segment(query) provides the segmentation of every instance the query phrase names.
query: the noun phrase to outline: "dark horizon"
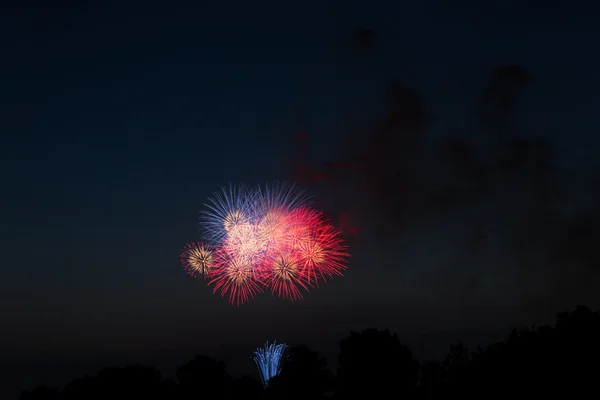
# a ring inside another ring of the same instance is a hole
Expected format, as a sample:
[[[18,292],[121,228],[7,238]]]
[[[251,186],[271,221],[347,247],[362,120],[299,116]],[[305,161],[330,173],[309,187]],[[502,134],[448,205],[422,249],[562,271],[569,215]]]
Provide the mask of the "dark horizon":
[[[231,375],[239,377],[248,375],[258,379],[256,368],[251,358],[253,350],[263,344],[258,338],[234,345],[207,346],[187,347],[173,344],[172,340],[160,342],[171,347],[161,349],[159,344],[157,349],[145,348],[129,350],[57,350],[53,351],[41,350],[24,352],[20,350],[0,353],[0,386],[7,389],[6,394],[7,398],[16,398],[22,390],[31,390],[40,385],[51,387],[61,387],[74,378],[86,375],[92,376],[101,369],[106,367],[130,365],[138,363],[155,366],[163,373],[165,378],[174,378],[176,368],[197,354],[203,354],[225,362]],[[401,341],[411,348],[416,359],[422,362],[440,360],[447,352],[450,345],[461,342],[471,349],[504,340],[513,329],[535,325],[553,324],[556,314],[548,309],[543,313],[547,318],[530,323],[524,321],[501,328],[479,329],[457,329],[453,331],[431,331],[424,333],[406,333],[399,329],[393,329],[393,323],[383,328],[372,324],[350,326],[346,329],[340,328],[336,331],[307,335],[305,331],[283,332],[263,340],[283,342],[292,345],[306,345],[328,359],[328,368],[335,371],[339,349],[339,339],[350,332],[371,328],[383,329],[388,328],[398,333]],[[396,328],[400,328],[404,325],[401,321],[397,321]]]
[[[129,395],[148,393],[157,398],[194,398],[199,395],[220,394],[226,398],[237,398],[240,394],[256,398],[288,398],[292,395],[298,398],[354,398],[355,392],[347,388],[354,386],[370,393],[388,393],[394,387],[407,398],[431,399],[452,391],[479,398],[482,389],[489,390],[489,382],[502,382],[501,392],[532,390],[538,393],[552,393],[557,387],[572,394],[588,393],[594,389],[590,379],[581,379],[590,374],[589,364],[571,364],[575,360],[594,359],[600,349],[594,344],[600,325],[600,313],[579,305],[572,310],[557,313],[552,324],[535,324],[514,328],[493,339],[489,336],[483,340],[482,332],[463,332],[445,336],[447,343],[435,358],[420,354],[418,350],[431,350],[435,341],[440,345],[443,334],[410,339],[387,329],[363,329],[349,332],[336,340],[337,352],[329,354],[323,348],[334,343],[288,343],[281,341],[288,349],[282,360],[283,370],[261,390],[259,374],[252,358],[256,345],[214,349],[197,349],[184,354],[176,351],[159,353],[141,358],[139,353],[119,357],[107,355],[94,361],[63,358],[58,365],[56,357],[49,358],[54,364],[52,376],[48,376],[48,363],[43,378],[36,374],[39,367],[0,364],[3,380],[19,375],[18,367],[24,367],[33,382],[13,381],[25,385],[20,398],[27,400],[84,399],[90,396],[110,395],[125,398]],[[531,368],[559,377],[558,381],[544,387],[539,385],[545,378],[530,379]],[[351,381],[347,381],[347,373],[358,374]]]
[[[59,351],[55,352],[41,351],[28,354],[16,353],[11,356],[3,353],[0,364],[0,387],[13,388],[6,392],[7,398],[17,398],[21,390],[31,390],[41,385],[49,387],[61,387],[74,378],[95,375],[101,368],[138,364],[157,366],[165,378],[175,378],[175,369],[198,354],[206,355],[225,362],[231,375],[235,377],[251,376],[258,380],[258,373],[252,358],[253,351],[264,343],[248,343],[229,346],[225,345],[215,348],[183,348],[167,350],[149,350],[74,352],[67,353]],[[451,345],[462,341],[470,350],[504,340],[510,331],[525,325],[518,325],[503,329],[485,330],[461,330],[453,332],[435,332],[421,335],[399,334],[400,340],[412,349],[416,359],[422,362],[442,360]],[[284,338],[274,338],[279,342],[286,343],[291,346],[306,345],[328,360],[328,369],[335,371],[339,349],[339,339],[345,335],[332,334],[324,338],[310,338],[291,340]]]

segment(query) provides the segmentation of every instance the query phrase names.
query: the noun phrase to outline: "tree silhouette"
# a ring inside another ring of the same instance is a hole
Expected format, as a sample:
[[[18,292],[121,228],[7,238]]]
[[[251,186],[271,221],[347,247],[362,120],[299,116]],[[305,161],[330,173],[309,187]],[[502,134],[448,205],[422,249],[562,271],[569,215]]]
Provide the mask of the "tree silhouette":
[[[350,336],[341,341],[341,350],[339,359],[337,394],[339,398],[353,398],[364,396],[371,398],[380,396],[393,397],[401,394],[409,397],[415,394],[418,380],[419,366],[408,347],[402,344],[396,334],[392,334],[389,330],[381,330],[369,329],[359,333],[351,332]]]
[[[584,306],[578,306],[573,312],[558,313],[554,336],[550,337],[558,341],[555,346],[559,348],[559,360],[565,371],[563,380],[569,384],[571,393],[575,390],[580,391],[581,395],[597,391],[596,381],[598,368],[593,366],[597,364],[600,357],[600,344],[598,340],[600,336],[600,314]],[[562,388],[564,392],[568,388]]]
[[[396,335],[387,330],[368,329],[359,333],[353,332],[340,342],[339,367],[334,387],[336,397],[342,399],[359,398],[407,398],[435,399],[458,396],[462,399],[504,399],[517,396],[536,398],[554,396],[569,398],[589,398],[596,392],[596,363],[600,356],[600,313],[579,305],[573,311],[558,313],[555,326],[535,326],[513,330],[504,341],[470,352],[462,342],[451,346],[448,353],[441,362],[430,361],[423,364],[420,370],[409,349],[401,343]],[[316,399],[326,397],[331,390],[332,375],[327,369],[327,361],[305,346],[292,347],[289,359],[279,375],[274,378],[265,391],[258,380],[248,377],[233,379],[228,375],[224,363],[206,356],[197,356],[177,370],[178,382],[163,379],[155,368],[138,364],[121,367],[105,368],[93,376],[85,376],[69,382],[62,391],[42,386],[21,393],[20,400],[91,400],[148,398],[173,400],[207,398],[238,399],[242,397],[254,399]]]
[[[37,386],[34,390],[28,391],[23,391],[18,399],[23,400],[61,400],[61,391],[57,388],[49,388],[46,386]]]
[[[268,398],[277,399],[311,399],[322,398],[328,390],[332,387],[333,377],[331,373],[327,368],[327,360],[323,358],[316,352],[303,345],[290,348],[290,355],[284,367],[279,375],[273,379],[267,391]]]
[[[449,352],[446,356],[442,363],[445,370],[445,376],[447,383],[445,389],[445,394],[459,395],[464,397],[468,388],[471,386],[471,365],[472,357],[469,351],[462,342],[450,346]]]
[[[421,389],[420,394],[423,399],[434,399],[439,398],[444,395],[446,395],[446,388],[447,376],[445,367],[441,362],[433,361],[427,361],[421,367]]]
[[[180,390],[182,398],[198,398],[198,396],[212,396],[227,397],[232,379],[228,374],[225,363],[204,355],[197,355],[195,358],[177,369],[176,374],[178,380],[180,384]]]
[[[112,367],[103,369],[94,377],[86,377],[75,380],[66,385],[63,391],[63,398],[67,400],[73,400],[117,398],[139,398],[155,396],[163,391],[163,385],[161,373],[153,367],[138,364],[122,367]]]
[[[230,398],[235,399],[239,399],[243,397],[251,399],[256,399],[260,398],[263,392],[263,387],[261,383],[257,380],[251,377],[247,376],[243,376],[239,378],[232,381],[231,386],[230,394]]]
[[[596,390],[594,386],[596,368],[592,366],[600,355],[597,339],[600,325],[600,316],[586,307],[577,307],[574,312],[558,313],[556,327],[540,326],[513,330],[505,342],[493,344],[473,354],[470,369],[471,386],[475,386],[480,390],[490,390],[495,398],[504,398],[518,393],[527,396],[565,396],[571,398],[585,397]],[[471,393],[474,399],[477,393]]]

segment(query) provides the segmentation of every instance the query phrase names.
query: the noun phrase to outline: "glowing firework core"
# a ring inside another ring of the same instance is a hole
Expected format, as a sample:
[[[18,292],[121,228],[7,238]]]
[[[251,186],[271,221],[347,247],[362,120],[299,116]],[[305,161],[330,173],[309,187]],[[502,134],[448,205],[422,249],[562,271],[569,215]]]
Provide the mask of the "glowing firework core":
[[[264,190],[258,188],[252,191],[247,190],[242,187],[224,190],[222,195],[216,194],[209,205],[202,224],[210,245],[200,243],[187,245],[182,255],[182,261],[187,272],[196,277],[207,277],[215,292],[219,290],[223,296],[228,292],[230,301],[238,305],[252,298],[266,286],[273,294],[293,300],[302,299],[301,290],[318,284],[318,279],[342,275],[346,267],[346,260],[349,255],[339,232],[324,219],[322,213],[306,207],[306,198],[291,185],[276,185]]]
[[[182,254],[182,261],[188,273],[193,276],[206,276],[208,275],[213,264],[213,257],[212,252],[208,247],[201,244],[188,244]]]

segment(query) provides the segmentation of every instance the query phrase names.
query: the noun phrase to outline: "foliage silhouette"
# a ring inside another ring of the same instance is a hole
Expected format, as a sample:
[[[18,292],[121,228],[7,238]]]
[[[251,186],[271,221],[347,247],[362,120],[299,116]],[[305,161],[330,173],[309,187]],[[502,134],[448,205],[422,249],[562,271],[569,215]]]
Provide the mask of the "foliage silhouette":
[[[71,400],[118,398],[145,397],[155,396],[163,391],[163,384],[161,373],[153,367],[138,364],[121,367],[112,367],[106,368],[98,372],[96,376],[77,379],[67,384],[62,393],[62,399]]]
[[[264,391],[259,381],[250,377],[230,378],[224,363],[206,356],[197,356],[177,370],[177,382],[171,379],[164,380],[155,368],[138,364],[121,367],[105,368],[93,376],[87,376],[70,381],[62,390],[41,386],[21,394],[20,400],[80,400],[149,398],[154,399],[188,399],[209,398],[238,399],[242,397],[254,399],[319,399],[334,391],[338,399],[363,397],[374,398],[435,399],[457,396],[463,399],[503,399],[515,395],[532,397],[559,396],[570,398],[583,398],[596,394],[595,380],[597,373],[596,363],[600,356],[600,313],[579,305],[573,311],[558,313],[555,326],[533,326],[513,330],[505,341],[471,351],[462,342],[451,346],[447,355],[442,361],[430,361],[419,364],[413,357],[411,352],[391,331],[371,329],[352,333],[340,342],[339,364],[336,381],[328,369],[326,360],[305,346],[292,347],[290,357],[280,373]]]
[[[272,399],[313,399],[322,398],[328,390],[332,389],[333,383],[333,375],[327,368],[327,360],[323,358],[316,352],[303,345],[290,348],[290,354],[280,374],[272,380],[267,391],[267,398]]]
[[[232,379],[227,372],[227,368],[225,363],[204,355],[197,355],[195,358],[177,369],[176,374],[179,383],[180,399],[197,398],[204,395],[212,396],[227,397],[232,387]]]
[[[396,335],[387,330],[368,329],[359,333],[351,332],[350,336],[342,340],[340,346],[341,350],[338,359],[338,379],[337,394],[339,398],[354,398],[358,396],[381,396],[390,397],[402,395],[409,397],[415,395],[418,379],[419,369],[418,364],[409,348],[402,344]]]
[[[61,391],[57,388],[49,388],[46,386],[39,386],[34,389],[30,391],[23,391],[20,397],[21,400],[61,400]]]
[[[429,361],[422,364],[421,369],[421,376],[420,380],[421,384],[419,392],[419,397],[427,399],[436,399],[446,395],[447,371],[445,367],[441,362],[435,361]]]
[[[258,380],[248,376],[243,376],[233,380],[231,386],[229,393],[231,399],[239,399],[243,397],[251,399],[258,399],[262,396],[263,392],[263,386]]]

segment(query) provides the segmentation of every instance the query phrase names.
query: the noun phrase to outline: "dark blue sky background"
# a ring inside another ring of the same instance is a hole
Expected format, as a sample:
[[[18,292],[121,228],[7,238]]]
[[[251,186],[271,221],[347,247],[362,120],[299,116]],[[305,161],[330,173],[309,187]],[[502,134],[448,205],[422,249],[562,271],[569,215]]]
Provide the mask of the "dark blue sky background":
[[[299,341],[338,335],[351,328],[384,327],[416,333],[467,328],[499,328],[515,323],[545,322],[557,311],[583,301],[596,307],[592,288],[577,290],[580,282],[597,283],[595,270],[578,268],[577,262],[553,263],[535,254],[526,273],[515,267],[516,257],[503,230],[492,223],[486,251],[467,255],[460,244],[467,228],[482,215],[505,221],[504,213],[519,220],[526,186],[509,186],[476,210],[466,205],[445,219],[432,214],[405,224],[383,244],[374,239],[370,229],[378,207],[360,206],[365,228],[353,243],[353,256],[347,276],[310,293],[302,303],[292,304],[264,296],[238,310],[183,273],[178,254],[185,242],[198,240],[197,213],[211,193],[230,182],[256,184],[278,179],[292,179],[293,132],[309,131],[316,160],[341,159],[356,115],[379,117],[386,80],[393,78],[422,93],[431,116],[425,148],[430,150],[441,137],[466,132],[478,146],[485,146],[472,119],[474,104],[497,64],[519,64],[535,76],[517,116],[522,131],[555,139],[559,171],[555,177],[563,193],[560,211],[570,215],[595,211],[597,184],[599,60],[595,47],[600,39],[592,5],[575,1],[560,7],[542,2],[429,1],[407,4],[344,2],[225,2],[192,7],[173,3],[73,2],[60,6],[8,5],[0,13],[0,175],[3,193],[0,197],[0,320],[0,351],[14,353],[179,349],[256,343],[281,338]],[[358,55],[352,45],[352,33],[365,25],[377,31],[370,55]],[[446,168],[430,155],[418,164],[428,176]]]

